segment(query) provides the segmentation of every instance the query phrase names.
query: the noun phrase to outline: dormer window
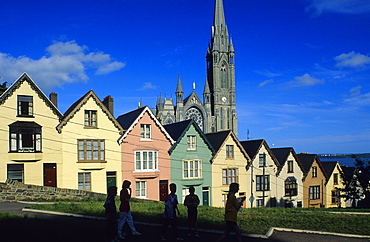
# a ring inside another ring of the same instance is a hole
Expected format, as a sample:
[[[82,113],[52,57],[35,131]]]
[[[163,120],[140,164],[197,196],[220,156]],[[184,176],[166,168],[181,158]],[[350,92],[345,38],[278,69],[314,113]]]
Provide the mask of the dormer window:
[[[85,127],[89,127],[96,128],[97,126],[97,111],[95,110],[85,110],[85,112],[84,123]]]
[[[26,117],[33,116],[33,98],[34,97],[30,96],[19,95],[18,98],[18,116],[22,116]]]

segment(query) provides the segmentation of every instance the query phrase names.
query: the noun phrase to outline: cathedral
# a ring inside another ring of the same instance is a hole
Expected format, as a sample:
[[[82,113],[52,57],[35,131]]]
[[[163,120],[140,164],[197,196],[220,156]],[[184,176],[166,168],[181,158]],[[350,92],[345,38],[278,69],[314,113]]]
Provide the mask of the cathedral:
[[[172,99],[164,99],[160,96],[157,101],[156,106],[156,115],[160,121],[164,125],[189,119],[194,119],[204,133],[209,133],[227,130],[232,130],[237,136],[237,119],[236,108],[235,85],[234,47],[231,38],[229,36],[224,13],[223,0],[215,0],[214,19],[211,37],[206,56],[206,80],[204,85],[203,98],[203,102],[195,92],[195,84],[193,84],[193,92],[185,98],[180,77],[178,77],[175,95],[176,99],[174,104]]]

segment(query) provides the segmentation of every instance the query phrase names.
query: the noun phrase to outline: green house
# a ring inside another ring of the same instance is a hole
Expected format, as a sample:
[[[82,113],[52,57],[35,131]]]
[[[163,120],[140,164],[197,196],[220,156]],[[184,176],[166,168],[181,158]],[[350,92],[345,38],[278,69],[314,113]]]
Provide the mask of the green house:
[[[184,202],[185,196],[189,194],[189,187],[194,186],[195,190],[195,194],[197,194],[200,200],[200,205],[204,205],[208,206],[212,205],[211,197],[212,173],[211,160],[214,152],[212,147],[201,130],[193,119],[183,121],[163,126],[176,142],[169,150],[171,162],[171,183],[175,183],[177,186],[177,193],[180,204]]]

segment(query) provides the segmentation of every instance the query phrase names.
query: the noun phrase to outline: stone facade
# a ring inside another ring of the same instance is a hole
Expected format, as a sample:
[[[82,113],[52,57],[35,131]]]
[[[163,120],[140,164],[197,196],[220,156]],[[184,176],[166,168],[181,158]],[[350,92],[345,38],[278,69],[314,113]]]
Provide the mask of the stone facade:
[[[71,200],[94,199],[105,199],[106,194],[97,193],[81,190],[66,189],[62,188],[49,187],[33,185],[24,184],[17,181],[7,179],[4,183],[0,183],[0,201],[11,201],[34,200],[56,200],[60,199],[65,200]]]

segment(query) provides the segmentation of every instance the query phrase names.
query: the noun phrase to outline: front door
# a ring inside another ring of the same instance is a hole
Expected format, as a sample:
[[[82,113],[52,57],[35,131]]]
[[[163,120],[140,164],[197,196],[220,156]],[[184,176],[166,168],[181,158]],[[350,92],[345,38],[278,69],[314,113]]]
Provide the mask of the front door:
[[[108,188],[111,186],[116,186],[116,172],[107,172],[106,174],[107,182],[106,180],[107,184],[107,190],[108,192]]]
[[[44,166],[44,186],[55,187],[57,187],[57,183],[56,178],[57,180],[56,164],[54,163],[45,163]]]
[[[203,187],[202,189],[203,205],[205,206],[209,206],[209,187]]]
[[[161,180],[159,185],[160,195],[160,201],[165,201],[166,198],[168,194],[168,180]]]

